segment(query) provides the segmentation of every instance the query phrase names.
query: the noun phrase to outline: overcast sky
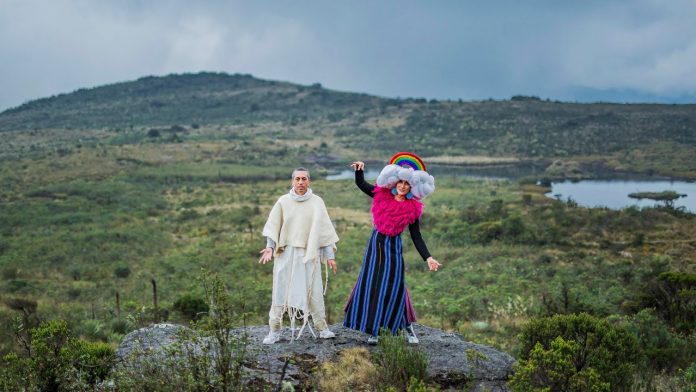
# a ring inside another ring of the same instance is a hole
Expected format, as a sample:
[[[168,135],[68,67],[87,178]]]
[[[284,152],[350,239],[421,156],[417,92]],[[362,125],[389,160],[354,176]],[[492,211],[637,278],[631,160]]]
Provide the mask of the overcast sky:
[[[205,71],[248,73],[261,78],[308,84],[318,82],[328,88],[394,97],[416,97],[471,100],[492,98],[501,99],[520,94],[570,101],[621,101],[696,102],[696,0],[511,1],[378,1],[304,1],[82,0],[0,0],[0,111],[40,97],[152,75]]]

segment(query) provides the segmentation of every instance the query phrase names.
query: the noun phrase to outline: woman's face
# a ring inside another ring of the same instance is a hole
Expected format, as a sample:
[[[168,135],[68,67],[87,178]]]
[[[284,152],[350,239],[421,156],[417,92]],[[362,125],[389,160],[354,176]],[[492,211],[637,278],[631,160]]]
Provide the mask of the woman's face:
[[[406,196],[409,192],[411,188],[410,184],[406,181],[404,180],[400,180],[396,183],[397,195]]]

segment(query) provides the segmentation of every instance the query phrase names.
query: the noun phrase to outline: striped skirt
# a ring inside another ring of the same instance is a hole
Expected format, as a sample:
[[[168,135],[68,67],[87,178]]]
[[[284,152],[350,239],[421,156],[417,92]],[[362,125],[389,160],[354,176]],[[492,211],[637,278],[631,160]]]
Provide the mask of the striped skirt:
[[[373,230],[372,234],[368,243],[359,277],[345,306],[344,326],[376,336],[383,327],[395,335],[399,329],[404,329],[416,320],[415,312],[411,303],[404,279],[404,267],[401,236],[388,236]]]

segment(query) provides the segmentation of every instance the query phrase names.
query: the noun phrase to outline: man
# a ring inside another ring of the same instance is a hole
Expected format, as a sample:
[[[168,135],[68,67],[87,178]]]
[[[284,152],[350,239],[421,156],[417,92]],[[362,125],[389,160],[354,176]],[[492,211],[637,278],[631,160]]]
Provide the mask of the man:
[[[273,344],[280,339],[281,322],[284,314],[288,312],[293,332],[295,319],[303,318],[303,325],[298,336],[307,324],[310,314],[320,337],[326,339],[335,337],[326,324],[321,271],[321,263],[325,262],[336,274],[335,251],[335,244],[338,238],[322,199],[313,193],[310,187],[310,172],[304,168],[296,168],[292,174],[292,187],[288,193],[280,197],[273,207],[262,233],[267,239],[267,246],[261,252],[260,263],[265,264],[274,257],[272,305],[269,314],[270,333],[263,340],[263,344]]]

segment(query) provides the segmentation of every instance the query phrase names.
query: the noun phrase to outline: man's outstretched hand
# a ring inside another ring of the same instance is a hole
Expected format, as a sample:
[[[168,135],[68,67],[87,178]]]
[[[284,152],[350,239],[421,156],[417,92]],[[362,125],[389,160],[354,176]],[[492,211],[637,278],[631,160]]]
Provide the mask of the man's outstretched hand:
[[[262,255],[261,256],[258,263],[265,264],[270,261],[271,261],[273,254],[273,249],[271,248],[265,248],[258,252]]]

